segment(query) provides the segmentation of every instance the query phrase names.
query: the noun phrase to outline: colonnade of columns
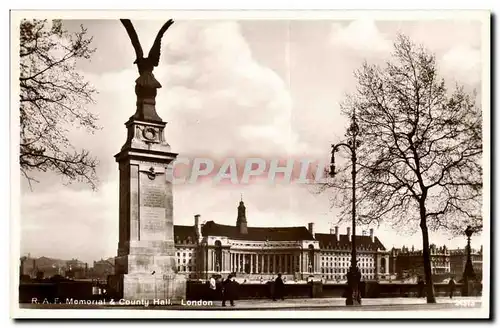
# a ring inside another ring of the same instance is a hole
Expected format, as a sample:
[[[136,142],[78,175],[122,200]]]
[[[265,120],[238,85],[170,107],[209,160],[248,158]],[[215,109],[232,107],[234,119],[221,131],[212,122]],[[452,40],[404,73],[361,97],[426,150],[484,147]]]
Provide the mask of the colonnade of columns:
[[[307,251],[301,252],[286,253],[272,252],[259,253],[240,251],[229,251],[228,249],[218,250],[210,248],[203,252],[203,266],[202,271],[215,272],[236,272],[260,274],[274,274],[281,273],[292,274],[296,272],[316,272],[320,271],[320,263],[319,252],[314,254],[314,259],[310,259],[310,255]]]
[[[229,254],[230,260],[229,271],[234,272],[259,273],[293,273],[300,270],[299,265],[300,254],[294,254],[266,253],[265,254],[232,252]]]

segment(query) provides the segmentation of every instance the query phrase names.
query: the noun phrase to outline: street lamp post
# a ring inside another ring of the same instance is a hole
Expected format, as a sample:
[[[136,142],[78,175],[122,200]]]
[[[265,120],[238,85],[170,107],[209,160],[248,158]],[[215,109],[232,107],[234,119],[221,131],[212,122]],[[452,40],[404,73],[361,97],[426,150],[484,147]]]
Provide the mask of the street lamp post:
[[[463,296],[468,296],[471,292],[469,284],[469,281],[475,278],[475,275],[472,263],[471,256],[471,249],[470,240],[473,233],[473,230],[471,226],[467,226],[465,233],[467,237],[467,256],[466,263],[463,276]]]
[[[359,128],[356,122],[355,112],[352,117],[352,122],[346,134],[348,138],[347,143],[332,144],[330,171],[330,175],[332,178],[336,175],[335,168],[335,154],[341,146],[348,148],[351,154],[352,170],[352,220],[351,265],[347,277],[348,291],[346,299],[346,305],[361,305],[361,294],[359,290],[361,274],[357,266],[356,253],[356,225],[355,221],[356,215],[356,161],[357,163],[356,150],[360,146],[360,141],[356,139],[359,133]]]

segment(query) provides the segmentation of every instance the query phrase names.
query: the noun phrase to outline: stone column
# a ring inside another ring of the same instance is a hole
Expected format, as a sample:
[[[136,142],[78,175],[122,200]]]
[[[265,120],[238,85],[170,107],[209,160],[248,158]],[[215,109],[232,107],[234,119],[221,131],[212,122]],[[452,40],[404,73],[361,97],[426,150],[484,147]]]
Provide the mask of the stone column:
[[[381,258],[379,254],[377,252],[376,256],[376,260],[375,263],[376,267],[375,271],[376,273],[376,277],[379,277],[381,272],[380,271]]]
[[[290,271],[288,267],[289,263],[288,259],[289,255],[290,254],[285,254],[284,259],[284,272],[289,273],[289,271]]]
[[[208,251],[208,257],[207,261],[208,261],[207,271],[209,272],[213,270],[212,263],[213,262],[212,259],[212,251],[210,248]]]
[[[250,254],[250,272],[252,275],[253,271],[253,254]]]
[[[386,259],[385,264],[385,273],[388,274],[389,274],[389,257],[387,256],[384,258]]]
[[[226,263],[227,257],[227,253],[224,249],[222,252],[221,267],[221,272],[225,272],[227,269]]]

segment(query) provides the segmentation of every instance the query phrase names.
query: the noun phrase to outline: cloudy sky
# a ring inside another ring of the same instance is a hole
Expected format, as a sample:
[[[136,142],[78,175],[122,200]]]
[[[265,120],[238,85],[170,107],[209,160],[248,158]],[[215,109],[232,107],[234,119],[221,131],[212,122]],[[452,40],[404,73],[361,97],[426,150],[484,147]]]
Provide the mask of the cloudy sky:
[[[450,84],[458,81],[470,88],[481,89],[481,26],[478,21],[460,20],[421,21],[325,20],[251,20],[241,21],[177,20],[163,38],[161,63],[154,74],[163,86],[157,97],[157,112],[167,122],[166,137],[173,150],[183,156],[203,156],[216,159],[247,156],[282,159],[291,156],[299,158],[329,159],[330,143],[341,141],[347,121],[340,114],[339,105],[345,94],[355,89],[353,73],[365,60],[372,63],[383,63],[390,55],[393,40],[398,32],[404,33],[436,54],[440,71]],[[48,174],[39,175],[40,182],[31,191],[23,180],[21,206],[21,252],[67,259],[74,257],[90,262],[97,259],[116,255],[118,236],[118,167],[113,157],[120,149],[126,138],[125,122],[135,111],[134,81],[137,75],[134,52],[124,28],[118,20],[76,20],[63,22],[69,30],[76,30],[81,23],[94,38],[93,45],[97,50],[90,62],[79,63],[78,69],[99,91],[95,105],[89,106],[89,110],[98,114],[103,129],[92,136],[76,130],[71,133],[75,146],[88,148],[100,161],[98,172],[100,184],[96,193],[82,185],[63,186],[59,177]],[[178,185],[174,191],[174,223],[184,225],[193,224],[193,214],[202,214],[202,220],[212,220],[224,224],[235,224],[239,198],[242,193],[246,205],[249,226],[307,226],[307,222],[314,222],[316,232],[327,232],[339,211],[331,208],[328,193],[317,195],[309,186],[279,183],[274,185],[260,183],[214,186],[208,181],[194,185]],[[376,227],[376,234],[387,247],[407,245],[421,248],[421,234],[417,228],[406,232],[395,232],[388,226]],[[146,54],[163,21],[133,20]],[[453,239],[441,233],[432,233],[430,242],[453,247],[464,247],[464,237]],[[473,247],[479,247],[480,238],[474,238]],[[347,226],[340,226],[344,234]]]

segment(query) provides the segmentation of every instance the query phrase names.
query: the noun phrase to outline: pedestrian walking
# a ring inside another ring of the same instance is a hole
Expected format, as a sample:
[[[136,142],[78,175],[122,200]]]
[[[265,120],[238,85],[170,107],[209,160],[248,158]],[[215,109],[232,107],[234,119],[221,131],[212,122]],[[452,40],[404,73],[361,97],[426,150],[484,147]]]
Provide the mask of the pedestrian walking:
[[[284,300],[284,283],[281,277],[282,276],[280,272],[274,282],[274,290],[273,301],[275,301],[278,299]]]
[[[235,277],[230,274],[227,278],[223,283],[223,293],[222,306],[225,307],[226,305],[226,301],[229,301],[231,306],[235,305],[234,301],[236,292],[236,286]]]
[[[451,277],[448,284],[449,290],[449,295],[450,299],[452,298],[455,291],[456,284],[453,278],[454,277]]]

